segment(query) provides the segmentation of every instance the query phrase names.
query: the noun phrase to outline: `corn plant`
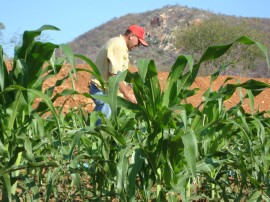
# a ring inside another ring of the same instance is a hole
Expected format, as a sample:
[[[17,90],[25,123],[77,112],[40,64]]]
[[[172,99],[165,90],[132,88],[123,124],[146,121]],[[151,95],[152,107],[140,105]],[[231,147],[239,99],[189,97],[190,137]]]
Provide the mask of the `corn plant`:
[[[68,46],[64,45],[58,45],[47,42],[41,42],[35,41],[35,37],[39,36],[43,30],[58,30],[57,27],[46,25],[34,31],[25,31],[23,37],[23,42],[21,47],[16,47],[11,69],[9,72],[3,57],[3,51],[0,45],[0,102],[1,108],[0,131],[0,177],[3,201],[11,201],[23,196],[25,200],[31,200],[38,201],[40,198],[40,187],[44,187],[43,182],[47,177],[46,201],[50,199],[51,193],[57,194],[56,189],[52,185],[56,173],[64,170],[58,165],[61,161],[69,165],[70,161],[65,161],[65,155],[70,154],[66,147],[72,143],[66,140],[65,136],[72,136],[76,133],[72,127],[73,133],[67,126],[66,120],[70,121],[68,117],[61,116],[61,109],[54,108],[53,103],[59,96],[75,94],[78,92],[71,90],[66,90],[53,96],[54,88],[62,84],[69,77],[72,81],[77,72],[74,62],[74,56]],[[51,77],[56,75],[61,69],[66,60],[70,61],[72,65],[72,69],[67,76],[60,80],[56,81],[55,85],[51,86],[47,89],[42,89],[42,84]],[[61,48],[67,57],[55,59],[54,55],[57,48]],[[37,97],[41,98],[41,102],[34,108],[34,103]],[[44,171],[49,169],[50,171],[46,176],[40,177]],[[16,193],[17,188],[21,188],[21,196]],[[76,176],[74,173],[72,181],[76,182]],[[74,127],[83,127],[79,124]]]
[[[116,99],[116,94],[110,94],[106,96],[98,96],[98,98],[108,102],[112,108],[115,127],[125,138],[128,146],[120,150],[117,166],[116,190],[122,202],[138,199],[144,201],[153,200],[164,201],[169,194],[173,200],[177,200],[177,195],[181,195],[183,200],[205,198],[210,200],[251,199],[268,199],[269,182],[265,183],[269,177],[268,169],[269,165],[268,157],[268,142],[266,138],[265,127],[269,125],[269,118],[263,113],[248,114],[241,106],[242,102],[230,109],[224,108],[224,101],[230,98],[238,88],[246,89],[247,93],[242,99],[247,97],[251,100],[266,88],[270,88],[269,84],[251,80],[241,84],[225,84],[216,92],[212,92],[211,87],[205,92],[203,101],[200,106],[195,107],[184,101],[196,93],[196,89],[189,89],[197,75],[201,63],[220,57],[235,43],[250,44],[257,44],[267,58],[267,63],[269,67],[269,61],[266,49],[260,44],[246,37],[241,37],[231,44],[219,46],[209,47],[197,64],[193,64],[192,57],[183,55],[178,57],[168,77],[166,86],[163,92],[160,87],[154,62],[149,60],[142,60],[139,64],[139,73],[126,72],[110,80],[110,89],[115,89],[118,82],[124,78],[128,82],[132,83],[134,92],[137,100],[137,104],[129,103],[120,98]],[[238,183],[239,192],[227,193],[231,186],[228,177],[228,171],[234,171],[242,181]],[[230,148],[236,149],[228,144],[237,138],[240,145],[245,145],[245,148],[238,148],[237,155],[233,156]],[[229,65],[223,65],[212,77],[212,81]],[[257,153],[264,152],[264,158],[259,160],[254,156],[255,148]],[[118,108],[127,108],[128,112],[119,112]],[[244,158],[239,165],[239,157]],[[129,128],[127,132],[123,127]],[[187,72],[183,72],[187,66]],[[251,138],[255,134],[256,139]],[[260,140],[257,144],[255,139]]]

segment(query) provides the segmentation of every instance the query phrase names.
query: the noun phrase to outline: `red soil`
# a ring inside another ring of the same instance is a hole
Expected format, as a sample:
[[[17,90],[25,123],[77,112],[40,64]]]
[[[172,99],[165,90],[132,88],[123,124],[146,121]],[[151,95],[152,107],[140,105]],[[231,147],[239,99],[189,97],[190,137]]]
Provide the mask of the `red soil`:
[[[75,108],[81,105],[85,105],[83,107],[85,110],[92,111],[94,106],[93,101],[90,99],[80,95],[74,95],[76,96],[71,96],[67,98],[62,97],[56,100],[54,104],[59,106],[63,104],[64,100],[67,99],[64,105],[64,111],[70,108]],[[210,84],[210,77],[197,77],[191,88],[199,88],[200,90],[193,96],[188,99],[188,102],[192,103],[194,106],[198,106],[202,99],[202,96],[206,89],[208,89]],[[270,95],[270,88],[263,91],[262,93],[255,97],[255,110],[264,111],[262,110],[270,111],[270,103],[269,99]],[[77,76],[78,78],[76,82],[75,81],[75,86],[77,91],[83,93],[88,93],[89,91],[88,85],[89,87],[90,74],[85,72],[78,72]],[[240,102],[239,91],[238,89],[234,94],[229,100],[225,102],[225,106],[229,108]],[[55,83],[56,79],[61,78],[69,72],[66,68],[62,68],[62,69],[56,78],[50,79],[43,85],[47,88]],[[219,76],[212,85],[212,90],[214,91],[218,90],[228,76]],[[166,72],[159,72],[158,76],[162,87],[164,86],[168,73]],[[60,92],[67,88],[71,88],[71,83],[68,79],[62,86],[56,88],[56,92]],[[241,83],[251,79],[251,78],[234,77],[232,77],[236,79],[230,80],[230,83],[234,82],[235,84],[238,79]],[[250,111],[249,101],[245,99],[243,106],[246,111]],[[252,78],[256,80],[264,82],[270,84],[270,78]],[[77,67],[82,68],[90,68],[86,65],[77,65]],[[132,71],[136,71],[133,68]]]

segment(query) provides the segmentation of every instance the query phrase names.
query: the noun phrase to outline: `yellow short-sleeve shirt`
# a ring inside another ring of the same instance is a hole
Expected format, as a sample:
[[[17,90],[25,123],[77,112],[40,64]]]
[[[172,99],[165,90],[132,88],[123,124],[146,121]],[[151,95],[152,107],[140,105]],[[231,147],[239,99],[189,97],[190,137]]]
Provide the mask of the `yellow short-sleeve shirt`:
[[[111,39],[105,43],[100,52],[95,63],[101,74],[104,80],[104,81],[108,82],[109,78],[109,73],[114,74],[116,74],[125,70],[128,69],[129,61],[128,49],[124,38],[122,35],[119,36]],[[91,82],[94,82],[96,86],[100,88],[101,87],[97,79],[93,78]]]

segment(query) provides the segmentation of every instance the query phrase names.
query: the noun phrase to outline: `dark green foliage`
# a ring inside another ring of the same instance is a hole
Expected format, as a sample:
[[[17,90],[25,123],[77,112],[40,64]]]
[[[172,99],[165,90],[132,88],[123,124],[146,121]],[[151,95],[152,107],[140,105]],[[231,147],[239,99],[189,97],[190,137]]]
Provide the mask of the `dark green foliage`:
[[[255,22],[251,23],[245,19],[238,19],[226,17],[221,17],[215,16],[208,19],[202,20],[198,23],[192,24],[188,27],[184,29],[182,27],[175,31],[175,43],[176,47],[180,49],[184,52],[191,54],[197,59],[209,46],[214,46],[220,44],[226,44],[234,40],[239,36],[243,35],[251,37],[255,40],[260,41],[265,44],[269,49],[270,45],[268,40],[269,36],[266,32],[254,28]],[[203,65],[205,69],[206,74],[211,74],[223,63],[231,63],[238,66],[235,66],[235,68],[240,68],[240,71],[244,71],[244,69],[249,68],[255,68],[259,63],[264,56],[255,46],[245,46],[241,44],[236,43],[228,52],[218,59],[214,61],[208,62]],[[257,23],[260,24],[259,20]]]

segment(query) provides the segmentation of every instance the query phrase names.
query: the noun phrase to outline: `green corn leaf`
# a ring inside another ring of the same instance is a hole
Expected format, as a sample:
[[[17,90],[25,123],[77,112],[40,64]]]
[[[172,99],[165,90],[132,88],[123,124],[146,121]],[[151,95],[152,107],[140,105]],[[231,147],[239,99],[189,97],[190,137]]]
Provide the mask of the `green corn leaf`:
[[[6,173],[7,174],[3,174],[4,184],[4,191],[6,191],[2,193],[2,198],[6,200],[7,198],[9,202],[13,201],[12,200],[11,188],[12,190],[11,185],[10,175]]]
[[[204,159],[199,162],[197,162],[196,167],[197,171],[207,172],[209,173],[215,169],[216,169],[226,163],[228,163],[228,160],[224,159],[225,160],[221,160],[212,158],[207,158],[205,159]]]
[[[61,86],[66,80],[67,79],[69,78],[69,75],[67,75],[61,79],[56,81],[55,84],[56,85],[51,86],[47,89],[46,89],[44,93],[49,97],[51,97],[53,94],[55,87]],[[54,102],[59,96],[57,93],[52,99],[52,102]]]
[[[35,202],[39,202],[40,200],[40,195],[38,186],[34,183],[36,182],[34,181],[28,177],[26,177],[24,181],[25,185],[31,190],[31,194],[30,198],[32,199],[31,201]]]
[[[221,99],[226,100],[230,98],[239,86],[240,87],[244,88],[251,91],[247,92],[252,100],[252,95],[255,96],[259,95],[263,90],[270,87],[270,85],[266,83],[254,80],[255,79],[251,79],[241,84],[228,84],[223,87],[221,87],[217,93],[213,93],[206,98],[205,99],[206,102]],[[225,80],[224,84],[226,82]],[[228,80],[230,79],[229,77]]]
[[[197,179],[196,166],[196,161],[198,154],[198,145],[196,136],[194,132],[190,129],[182,136],[182,140],[184,144],[184,153],[186,161],[187,161],[187,165],[191,173],[193,178]]]
[[[57,170],[57,168],[54,172],[50,170],[49,170],[46,180],[46,202],[49,202],[52,191],[53,193],[53,188],[55,177]]]
[[[81,191],[81,178],[79,174],[77,173],[73,173],[71,174],[72,180],[72,181],[79,191],[80,189]]]
[[[139,75],[142,82],[143,83],[145,83],[146,76],[147,74],[150,61],[151,60],[142,59],[141,58],[138,62]]]
[[[77,69],[75,63],[74,55],[70,46],[66,44],[62,44],[60,45],[61,51],[62,49],[65,54],[68,60],[71,65],[72,69],[72,70],[71,72],[69,68],[67,68],[70,80],[71,80],[72,88],[75,89],[75,87],[73,75],[77,81]]]
[[[261,192],[259,191],[255,191],[257,192],[254,192],[250,198],[249,197],[248,202],[261,201]]]
[[[123,146],[127,145],[126,144],[126,142],[123,136],[121,135],[123,134],[120,134],[113,128],[107,125],[100,125],[96,127],[96,130],[99,131],[103,131],[111,135],[112,137],[115,141]]]
[[[92,70],[83,70],[90,73],[92,74],[90,75],[92,75],[99,81],[101,85],[103,90],[107,88],[107,84],[106,83],[103,79],[98,69],[94,63],[93,61],[88,58],[82,55],[76,54],[75,53],[75,57],[77,57],[83,60],[89,64]]]
[[[160,100],[160,96],[161,90],[158,78],[158,73],[156,67],[154,63],[155,62],[151,60],[150,62],[149,60],[147,71],[148,69],[146,77],[147,81],[148,82],[145,82],[148,87],[150,87],[151,101],[155,107],[155,108],[158,107]],[[140,64],[141,63],[137,64],[140,65]]]
[[[262,120],[260,120],[254,116],[253,119],[255,119],[250,122],[255,126],[255,127],[257,131],[257,137],[260,139],[261,143],[265,145],[264,149],[265,147],[266,149],[266,137],[267,137],[266,133],[266,129],[263,124],[264,124]]]
[[[124,80],[126,76],[127,72],[128,71],[124,71],[114,76],[111,76],[109,79],[109,91],[108,96],[109,94],[109,100],[108,105],[109,103],[112,112],[111,117],[115,124],[116,122],[117,124],[117,106],[118,108],[117,102],[117,98],[119,82],[125,81]]]
[[[7,106],[8,108],[6,110],[6,118],[5,116],[6,122],[5,126],[7,130],[7,131],[11,131],[14,125],[14,123],[18,114],[18,113],[22,112],[23,109],[27,107],[24,100],[23,100],[21,92],[16,95],[16,99],[9,105],[11,106]],[[3,92],[3,95],[6,92],[10,91],[8,86]]]
[[[26,154],[27,160],[30,162],[35,162],[35,159],[32,148],[32,143],[30,139],[25,135],[21,135],[20,138],[21,139],[24,141],[24,146]]]
[[[265,201],[270,201],[270,195],[269,197],[268,193],[262,193],[262,199]]]
[[[137,178],[136,180],[137,175],[140,171],[142,169],[142,165],[144,161],[143,155],[143,151],[140,149],[135,149],[132,154],[131,162],[130,163],[130,170],[128,176],[128,196],[130,199],[134,197],[135,197],[135,185]]]
[[[252,115],[253,113],[254,115],[254,96],[250,90],[248,90],[246,91],[249,98],[249,102]]]
[[[1,44],[0,46],[0,91],[3,91],[6,87],[6,86],[10,85],[8,83],[8,73],[7,69],[3,56],[3,50]]]
[[[222,72],[229,67],[230,63],[228,64],[222,64],[219,68],[215,73],[211,75],[210,83],[210,87],[212,85],[213,81],[215,81],[217,79],[221,72]]]
[[[136,91],[140,91],[140,93],[135,93],[137,99],[143,108],[148,115],[149,118],[152,119],[156,116],[157,111],[160,109],[161,105],[161,90],[159,82],[157,75],[158,75],[154,62],[150,60],[139,60],[138,64],[140,80],[142,81],[143,87],[144,88],[137,88]],[[140,101],[141,99],[145,99],[143,103],[143,105]],[[141,98],[138,98],[140,94]]]
[[[268,53],[267,54],[267,49],[264,45],[259,42],[254,41],[248,37],[244,36],[242,36],[238,38],[233,42],[228,44],[215,46],[210,46],[205,52],[201,58],[198,63],[198,66],[203,62],[210,60],[216,59],[221,56],[229,50],[234,43],[239,43],[249,45],[256,44],[258,47],[263,53],[266,59],[268,69],[270,69]]]
[[[245,36],[241,36],[233,42],[228,44],[223,45],[213,46],[208,47],[208,48],[202,56],[198,63],[193,66],[192,76],[189,78],[189,82],[187,83],[191,84],[193,83],[196,77],[200,67],[200,64],[206,61],[207,61],[219,58],[221,56],[227,52],[231,47],[234,43],[249,44],[249,45],[254,44],[256,44],[258,47],[263,53],[266,59],[266,62],[269,70],[270,70],[269,59],[267,51],[267,48],[259,42],[254,41],[249,38]]]
[[[77,79],[77,71],[75,63],[75,59],[74,55],[70,46],[66,44],[61,44],[59,45],[61,49],[64,53],[72,67],[73,72],[72,76],[70,73],[70,78],[73,79],[73,77],[72,77],[74,74],[76,81]],[[73,80],[71,80],[72,82],[73,84]]]
[[[144,85],[142,81],[138,72],[130,73],[132,72],[128,71],[126,76],[125,81],[132,84],[134,94],[136,98],[138,106],[143,106],[146,104],[144,103],[146,98],[144,98],[145,95],[143,87]]]
[[[81,131],[77,131],[74,135],[74,137],[72,141],[70,150],[69,155],[70,159],[72,156],[72,154],[76,145],[80,143],[80,140],[83,134],[84,136],[85,132],[84,130],[79,130]]]
[[[268,154],[268,151],[270,154],[270,140],[267,140],[265,144],[264,153],[267,154]],[[269,158],[268,160],[270,160]]]
[[[35,37],[39,36],[40,35],[42,31],[49,30],[60,30],[56,27],[51,25],[43,25],[43,26],[36,30],[32,31],[25,31],[23,35],[23,43],[21,47],[17,50],[17,56],[16,54],[15,59],[17,59],[17,57],[22,59],[26,59],[27,54],[29,54],[34,42]]]
[[[128,159],[127,155],[129,152],[131,145],[128,145],[128,146],[120,151],[119,156],[120,157],[118,162],[117,165],[117,170],[116,181],[117,191],[119,192],[121,199],[121,201],[126,201],[126,194],[124,188],[125,190],[125,186],[127,183],[127,182],[128,164]]]
[[[32,126],[31,128],[33,131],[33,136],[43,138],[45,136],[44,123],[42,117],[40,116],[36,113],[34,113],[33,116],[33,118],[31,126]]]
[[[39,42],[35,42],[31,51],[31,52],[27,53],[30,55],[26,58],[26,63],[23,67],[27,70],[26,71],[25,75],[27,75],[27,86],[29,87],[36,83],[41,76],[44,62],[50,60],[56,48],[59,46],[48,42],[46,43]]]
[[[0,94],[12,91],[18,91],[16,90],[23,91],[27,91],[41,98],[45,102],[52,113],[56,121],[59,131],[60,133],[60,128],[59,119],[56,112],[52,102],[51,101],[46,95],[39,91],[32,89],[27,89],[21,86],[15,85],[11,85],[2,92]],[[17,117],[13,116],[11,123],[9,123],[9,127],[12,127],[15,119]],[[16,112],[16,111],[17,110],[13,111]],[[18,103],[17,105],[19,105]]]
[[[270,88],[270,84],[263,82],[252,79],[249,80],[241,84],[238,84],[235,86],[239,87],[243,87],[243,88],[251,90],[252,94],[255,96],[259,95],[264,89],[269,88]]]
[[[43,145],[47,145],[47,144],[52,142],[48,139],[42,139],[41,142],[40,142],[37,144],[33,146],[33,150],[34,152],[40,149]]]
[[[206,61],[215,59],[221,56],[229,50],[229,48],[234,44],[232,43],[224,45],[212,46],[208,47],[207,49],[199,61],[198,64],[202,64],[201,63]]]
[[[165,106],[169,107],[175,103],[176,102],[172,102],[172,100],[175,100],[174,97],[178,97],[177,93],[176,95],[177,85],[177,81],[181,76],[184,69],[188,63],[192,64],[192,60],[191,58],[187,56],[182,55],[178,57],[171,70],[168,76],[166,84],[164,89],[163,100],[162,102],[164,106]]]
[[[137,110],[137,111],[141,109],[140,106],[134,103],[130,102],[123,98],[118,96],[117,99],[117,103],[119,108],[123,108],[133,110]]]

